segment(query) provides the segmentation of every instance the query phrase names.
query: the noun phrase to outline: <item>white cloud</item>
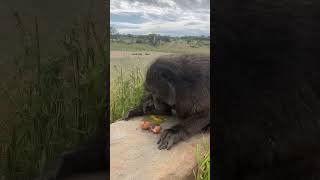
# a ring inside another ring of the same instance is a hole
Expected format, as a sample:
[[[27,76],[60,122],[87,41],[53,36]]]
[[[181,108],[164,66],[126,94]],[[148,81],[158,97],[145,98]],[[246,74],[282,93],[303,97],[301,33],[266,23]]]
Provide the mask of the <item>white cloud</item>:
[[[195,35],[200,34],[209,34],[210,30],[210,0],[111,0],[110,7],[111,14],[123,16],[128,16],[128,22],[118,22],[111,20],[111,24],[115,25],[120,33],[145,34],[151,33],[168,34],[167,32],[178,34],[176,33],[180,32],[187,33]],[[137,15],[141,17],[144,22],[137,24],[130,22],[130,15]]]

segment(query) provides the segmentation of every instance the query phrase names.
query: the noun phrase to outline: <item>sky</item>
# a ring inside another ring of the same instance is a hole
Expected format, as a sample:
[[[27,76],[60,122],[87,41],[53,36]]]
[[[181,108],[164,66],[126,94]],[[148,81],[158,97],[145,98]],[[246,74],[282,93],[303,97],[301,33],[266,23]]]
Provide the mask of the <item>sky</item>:
[[[210,32],[210,0],[111,0],[110,4],[111,22],[111,26],[115,27],[120,34],[137,34],[142,35],[154,33],[163,35],[176,36],[187,36],[185,35],[197,36],[202,35],[209,36]]]

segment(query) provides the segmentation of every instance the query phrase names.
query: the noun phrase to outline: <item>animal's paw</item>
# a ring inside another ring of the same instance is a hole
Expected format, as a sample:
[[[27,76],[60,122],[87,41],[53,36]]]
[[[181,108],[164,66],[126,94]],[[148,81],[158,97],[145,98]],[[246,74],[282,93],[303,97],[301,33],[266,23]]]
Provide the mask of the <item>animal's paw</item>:
[[[172,146],[180,141],[184,140],[187,138],[188,134],[184,129],[182,126],[175,126],[169,129],[164,130],[161,134],[159,139],[157,143],[158,145],[158,149],[165,149],[169,150]]]

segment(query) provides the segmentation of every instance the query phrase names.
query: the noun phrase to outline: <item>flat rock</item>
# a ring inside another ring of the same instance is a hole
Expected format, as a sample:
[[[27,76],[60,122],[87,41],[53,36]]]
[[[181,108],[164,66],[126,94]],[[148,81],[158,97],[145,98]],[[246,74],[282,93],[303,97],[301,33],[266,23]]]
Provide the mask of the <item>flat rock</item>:
[[[139,125],[143,117],[136,117],[138,118],[133,118],[128,121],[118,121],[111,124],[110,129],[110,176],[111,180],[171,180],[169,179],[179,180],[194,179],[193,171],[196,166],[195,151],[197,149],[197,145],[201,146],[201,143],[209,143],[209,133],[200,133],[185,141],[178,143],[169,150],[159,150],[156,143],[159,137],[159,134],[154,134],[148,131],[140,129]],[[172,126],[178,122],[173,117],[165,117],[166,121],[161,124],[162,130]]]

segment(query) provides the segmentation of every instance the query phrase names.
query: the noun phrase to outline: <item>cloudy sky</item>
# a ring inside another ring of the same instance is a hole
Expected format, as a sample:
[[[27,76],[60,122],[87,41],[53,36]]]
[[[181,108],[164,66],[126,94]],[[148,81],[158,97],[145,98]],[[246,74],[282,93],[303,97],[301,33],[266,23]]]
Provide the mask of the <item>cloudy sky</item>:
[[[115,27],[120,33],[129,34],[147,34],[154,33],[173,36],[194,35],[203,35],[208,36],[210,33],[210,0],[111,0],[110,5],[111,21],[111,25]]]

